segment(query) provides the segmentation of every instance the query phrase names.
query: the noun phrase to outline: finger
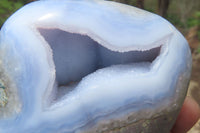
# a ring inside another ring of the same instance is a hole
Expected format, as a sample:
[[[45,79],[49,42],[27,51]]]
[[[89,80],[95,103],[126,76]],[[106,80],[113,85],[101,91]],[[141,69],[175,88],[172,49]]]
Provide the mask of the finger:
[[[171,133],[185,133],[197,122],[200,117],[200,108],[198,104],[197,105],[196,101],[189,97],[186,97],[185,101],[184,102],[178,117],[174,126]]]

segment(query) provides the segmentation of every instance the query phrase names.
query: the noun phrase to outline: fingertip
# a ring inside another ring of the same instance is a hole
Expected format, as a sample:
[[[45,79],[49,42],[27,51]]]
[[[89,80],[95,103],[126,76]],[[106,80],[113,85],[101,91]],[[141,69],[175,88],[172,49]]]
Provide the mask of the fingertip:
[[[200,117],[200,108],[198,104],[195,100],[190,97],[186,97],[185,101],[184,102],[178,117],[176,121],[176,124],[174,126],[172,130],[172,133],[185,133],[197,122]]]

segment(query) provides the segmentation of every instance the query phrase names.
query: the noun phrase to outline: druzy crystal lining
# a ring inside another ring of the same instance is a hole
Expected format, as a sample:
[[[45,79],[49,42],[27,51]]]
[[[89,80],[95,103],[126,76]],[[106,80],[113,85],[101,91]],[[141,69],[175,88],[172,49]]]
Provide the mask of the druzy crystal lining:
[[[94,40],[87,36],[75,33],[71,33],[67,32],[57,29],[41,29],[40,27],[39,31],[44,38],[51,47],[53,51],[53,57],[56,68],[56,76],[57,82],[59,86],[72,86],[79,81],[84,77],[89,74],[96,71],[96,70],[115,65],[124,65],[134,63],[145,63],[143,62],[151,63],[159,56],[160,52],[161,46],[147,50],[122,52],[114,51],[111,50],[98,43]]]

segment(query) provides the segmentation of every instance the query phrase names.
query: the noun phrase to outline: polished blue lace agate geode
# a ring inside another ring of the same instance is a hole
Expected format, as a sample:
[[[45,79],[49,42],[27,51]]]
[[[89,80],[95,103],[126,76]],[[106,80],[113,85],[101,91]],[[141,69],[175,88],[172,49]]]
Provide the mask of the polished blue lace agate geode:
[[[179,111],[187,91],[191,68],[191,55],[187,42],[181,34],[168,22],[159,16],[130,6],[109,1],[97,0],[45,0],[34,2],[25,6],[9,18],[3,26],[0,33],[0,133],[142,133],[168,133],[174,122]]]

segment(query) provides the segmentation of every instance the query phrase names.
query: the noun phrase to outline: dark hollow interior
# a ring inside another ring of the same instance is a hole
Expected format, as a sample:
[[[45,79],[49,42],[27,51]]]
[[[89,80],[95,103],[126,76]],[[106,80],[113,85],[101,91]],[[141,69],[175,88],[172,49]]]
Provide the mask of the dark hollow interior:
[[[152,62],[160,53],[160,47],[155,48],[145,51],[118,52],[110,50],[103,46],[98,43],[89,37],[85,35],[71,33],[58,29],[48,29],[38,28],[38,30],[51,47],[53,51],[53,58],[56,68],[56,79],[59,86],[65,86],[75,82],[79,82],[82,78],[91,73],[99,69],[111,66],[112,65],[122,64],[126,64],[140,62]]]

